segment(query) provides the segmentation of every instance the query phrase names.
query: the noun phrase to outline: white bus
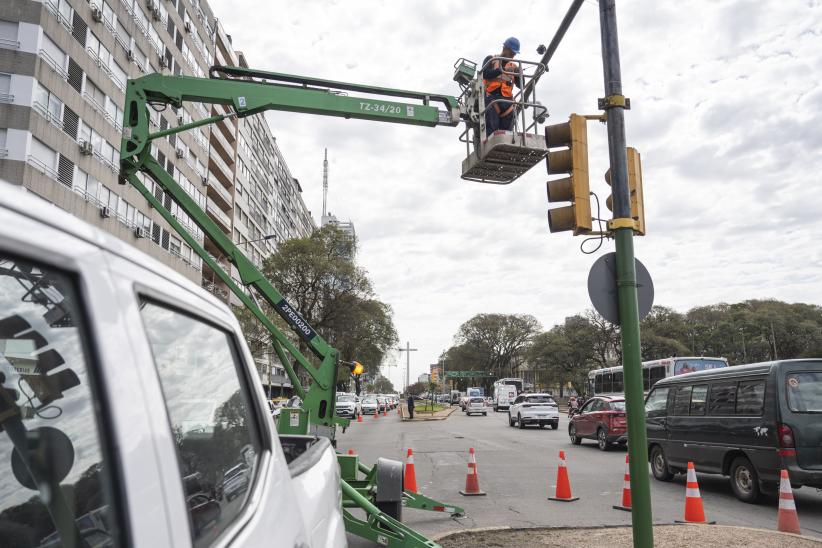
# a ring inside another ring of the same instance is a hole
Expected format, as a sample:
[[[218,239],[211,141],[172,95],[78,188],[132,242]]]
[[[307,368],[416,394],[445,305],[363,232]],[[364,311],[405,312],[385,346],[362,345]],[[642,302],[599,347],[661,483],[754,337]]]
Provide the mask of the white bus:
[[[642,362],[643,376],[643,388],[646,393],[655,383],[664,378],[676,375],[705,370],[728,367],[728,362],[726,358],[716,357],[673,357],[662,359]],[[591,370],[588,375],[588,395],[613,394],[624,393],[623,366]]]

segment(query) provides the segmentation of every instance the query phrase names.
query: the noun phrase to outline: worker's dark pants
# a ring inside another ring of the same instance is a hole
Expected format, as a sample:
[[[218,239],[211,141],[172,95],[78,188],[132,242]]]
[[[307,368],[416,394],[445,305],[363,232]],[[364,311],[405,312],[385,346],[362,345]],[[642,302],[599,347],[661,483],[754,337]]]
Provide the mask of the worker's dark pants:
[[[510,114],[504,117],[500,117],[495,106],[499,106],[500,110],[504,112],[511,106],[505,102],[500,102],[487,108],[485,115],[486,129],[486,136],[490,136],[494,131],[499,130],[512,131],[514,123],[514,114],[515,109],[512,109]],[[486,107],[493,101],[501,98],[502,96],[486,95],[485,100]]]
[[[409,418],[412,419],[414,418],[414,407],[409,407],[408,410],[409,414]]]

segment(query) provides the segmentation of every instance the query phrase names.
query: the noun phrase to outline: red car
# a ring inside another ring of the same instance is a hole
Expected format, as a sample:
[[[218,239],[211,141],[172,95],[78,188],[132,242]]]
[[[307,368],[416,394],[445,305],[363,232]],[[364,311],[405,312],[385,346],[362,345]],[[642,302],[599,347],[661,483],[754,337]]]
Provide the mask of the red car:
[[[572,443],[579,446],[584,438],[596,440],[600,450],[607,451],[615,442],[623,445],[627,444],[627,428],[624,395],[596,396],[587,401],[580,410],[571,417],[569,425],[569,436]]]

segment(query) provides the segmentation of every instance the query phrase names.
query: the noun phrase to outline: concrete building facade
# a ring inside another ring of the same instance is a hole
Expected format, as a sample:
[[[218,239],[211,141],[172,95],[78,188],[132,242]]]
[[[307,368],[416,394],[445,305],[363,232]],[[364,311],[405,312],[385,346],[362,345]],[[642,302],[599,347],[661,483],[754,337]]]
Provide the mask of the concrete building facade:
[[[243,54],[233,50],[232,42],[204,0],[3,0],[0,4],[0,179],[16,184],[141,249],[231,303],[227,289],[216,282],[214,274],[132,186],[118,184],[119,154],[126,80],[150,73],[205,77],[213,64],[248,66]],[[233,118],[153,141],[152,154],[231,239],[235,240],[258,266],[282,240],[310,234],[315,224],[302,198],[298,180],[292,175],[262,114],[242,119]],[[155,131],[229,112],[222,106],[188,102],[181,109],[149,110],[151,127]],[[151,180],[143,180],[184,226],[226,269],[232,269],[198,227]],[[284,380],[283,371],[269,363],[267,373]]]

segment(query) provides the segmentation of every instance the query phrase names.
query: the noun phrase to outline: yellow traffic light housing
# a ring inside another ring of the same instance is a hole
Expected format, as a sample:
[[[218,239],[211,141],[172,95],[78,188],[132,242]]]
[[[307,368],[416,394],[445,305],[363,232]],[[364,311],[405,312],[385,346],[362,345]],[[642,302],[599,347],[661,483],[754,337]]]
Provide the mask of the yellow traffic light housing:
[[[357,361],[353,361],[350,366],[351,374],[357,376],[363,374],[365,370],[363,365]]]
[[[585,117],[577,114],[571,114],[569,122],[545,127],[546,142],[549,152],[546,159],[548,174],[568,174],[564,178],[547,181],[547,196],[550,203],[571,201],[571,205],[548,209],[549,231],[554,232],[573,230],[574,235],[590,233],[592,228],[588,166],[587,141],[587,122]],[[558,147],[566,147],[559,150],[549,150]]]
[[[645,228],[644,205],[641,160],[641,155],[635,148],[627,147],[626,151],[627,159],[628,181],[630,195],[631,209],[631,215],[635,223],[634,233],[641,236],[645,235]],[[606,205],[609,210],[613,211],[613,197],[609,196],[606,200]],[[606,182],[611,185],[610,167],[605,176]]]

